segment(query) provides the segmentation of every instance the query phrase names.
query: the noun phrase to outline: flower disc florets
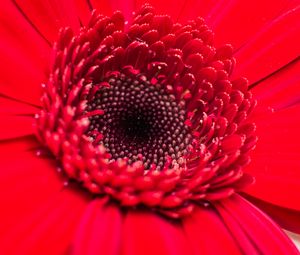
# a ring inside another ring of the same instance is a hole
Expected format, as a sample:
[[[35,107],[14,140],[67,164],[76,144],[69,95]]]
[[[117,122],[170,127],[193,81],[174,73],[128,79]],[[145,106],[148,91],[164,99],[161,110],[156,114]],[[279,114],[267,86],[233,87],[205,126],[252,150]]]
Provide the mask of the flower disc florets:
[[[65,174],[70,178],[78,181],[93,194],[107,196],[127,207],[146,206],[174,218],[183,216],[190,213],[195,205],[207,204],[211,201],[227,197],[251,182],[252,178],[242,173],[242,169],[249,161],[249,153],[256,144],[255,125],[246,120],[255,105],[245,79],[229,80],[235,62],[232,56],[232,49],[229,45],[216,49],[213,45],[213,34],[201,18],[191,21],[184,25],[174,24],[169,16],[155,14],[152,6],[146,5],[137,12],[131,25],[125,28],[125,21],[121,12],[115,12],[110,18],[93,12],[90,23],[76,35],[68,28],[61,29],[58,42],[54,45],[54,62],[49,80],[44,87],[43,108],[36,121],[37,135],[41,142],[47,146],[57,159]]]

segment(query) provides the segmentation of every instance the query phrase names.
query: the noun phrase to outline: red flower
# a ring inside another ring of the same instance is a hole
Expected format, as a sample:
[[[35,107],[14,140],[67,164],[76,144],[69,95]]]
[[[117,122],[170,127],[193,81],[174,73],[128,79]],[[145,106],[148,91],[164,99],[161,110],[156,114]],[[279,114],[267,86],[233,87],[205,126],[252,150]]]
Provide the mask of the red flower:
[[[177,3],[153,3],[159,13],[172,15],[158,15],[152,6],[146,4],[139,10],[134,6],[142,6],[140,2],[102,4],[96,1],[65,1],[60,2],[4,1],[0,4],[1,61],[0,96],[2,122],[0,136],[1,164],[1,221],[0,252],[6,254],[300,254],[276,224],[252,204],[253,203],[269,214],[286,229],[300,233],[299,216],[300,205],[297,199],[299,195],[298,146],[298,113],[299,55],[299,1],[286,4],[285,2],[250,4],[240,1],[213,3],[201,3],[186,0]],[[220,46],[230,41],[234,46]],[[123,13],[113,11],[120,8]]]

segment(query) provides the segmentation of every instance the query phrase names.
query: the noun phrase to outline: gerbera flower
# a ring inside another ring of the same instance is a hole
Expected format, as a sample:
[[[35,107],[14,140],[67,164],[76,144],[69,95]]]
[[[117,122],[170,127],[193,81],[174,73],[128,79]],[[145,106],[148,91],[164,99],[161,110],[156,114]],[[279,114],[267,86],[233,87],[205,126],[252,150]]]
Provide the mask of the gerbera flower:
[[[199,1],[152,2],[153,6],[139,1],[105,3],[98,1],[1,1],[0,10],[1,57],[0,96],[2,123],[0,129],[1,203],[0,254],[261,254],[299,254],[295,246],[276,224],[261,209],[267,213],[284,228],[299,233],[299,134],[299,121],[296,117],[299,111],[299,2],[276,1],[275,3],[231,1],[203,3]]]

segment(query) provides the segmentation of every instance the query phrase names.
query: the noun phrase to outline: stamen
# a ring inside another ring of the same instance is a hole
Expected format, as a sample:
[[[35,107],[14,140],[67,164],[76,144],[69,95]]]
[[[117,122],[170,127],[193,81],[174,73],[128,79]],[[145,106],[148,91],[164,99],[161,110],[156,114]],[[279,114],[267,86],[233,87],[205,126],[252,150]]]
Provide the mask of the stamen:
[[[169,167],[173,167],[175,163],[180,164],[179,159],[186,155],[187,150],[185,149],[191,140],[191,136],[188,126],[184,124],[186,119],[186,113],[182,105],[178,104],[173,95],[165,91],[162,85],[158,83],[154,85],[149,82],[145,76],[141,75],[137,77],[127,77],[122,74],[117,78],[111,78],[108,82],[110,87],[101,87],[92,99],[88,103],[86,116],[89,116],[90,124],[87,135],[93,138],[94,142],[100,144],[104,145],[108,152],[112,155],[112,159],[116,160],[126,157],[129,164],[139,160],[143,161],[145,169],[149,169],[152,163],[156,165],[158,169],[162,169],[166,162],[167,157],[170,156],[173,160]],[[97,139],[99,133],[102,134],[102,140]],[[97,112],[101,114],[90,114]]]

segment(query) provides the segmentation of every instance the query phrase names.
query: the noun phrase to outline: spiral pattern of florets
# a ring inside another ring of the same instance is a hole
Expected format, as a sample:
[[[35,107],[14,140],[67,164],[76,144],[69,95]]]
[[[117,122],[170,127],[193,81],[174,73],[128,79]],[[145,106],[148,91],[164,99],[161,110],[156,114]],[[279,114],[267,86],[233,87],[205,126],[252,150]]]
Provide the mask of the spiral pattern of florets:
[[[67,177],[78,181],[93,194],[107,196],[126,207],[146,206],[174,218],[180,217],[190,213],[196,205],[205,205],[212,201],[225,198],[252,182],[252,178],[242,172],[243,167],[249,163],[249,153],[256,144],[255,125],[247,120],[255,105],[245,78],[229,80],[235,63],[230,44],[217,49],[213,45],[213,34],[200,17],[183,25],[178,23],[174,24],[168,15],[156,15],[151,5],[144,5],[135,15],[132,24],[125,28],[125,21],[121,12],[115,12],[110,18],[93,12],[90,22],[76,35],[68,28],[61,29],[58,42],[54,45],[54,60],[50,77],[44,86],[43,109],[36,119],[37,136],[56,158]]]
[[[169,156],[172,160],[171,168],[177,165],[181,165],[184,161],[184,156],[188,153],[187,149],[191,141],[192,136],[189,133],[189,128],[183,123],[186,119],[186,113],[183,107],[177,103],[174,96],[166,92],[162,86],[158,83],[153,85],[142,75],[135,77],[127,77],[121,74],[120,77],[109,79],[108,87],[100,89],[92,100],[88,104],[87,111],[95,113],[90,119],[90,126],[87,135],[93,138],[94,143],[103,144],[114,160],[128,158],[128,164],[141,160],[144,164],[145,170],[149,169],[152,164],[155,164],[157,170],[163,169]],[[103,111],[103,114],[97,114],[98,110]]]

